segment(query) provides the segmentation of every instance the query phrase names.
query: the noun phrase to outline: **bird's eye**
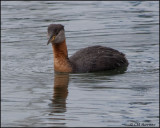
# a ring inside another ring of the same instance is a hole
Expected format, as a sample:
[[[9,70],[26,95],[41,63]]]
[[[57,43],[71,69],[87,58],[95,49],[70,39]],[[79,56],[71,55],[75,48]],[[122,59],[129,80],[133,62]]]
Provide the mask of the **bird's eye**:
[[[58,30],[56,28],[54,31],[56,35],[58,34]]]
[[[58,33],[58,31],[56,31],[56,36]]]

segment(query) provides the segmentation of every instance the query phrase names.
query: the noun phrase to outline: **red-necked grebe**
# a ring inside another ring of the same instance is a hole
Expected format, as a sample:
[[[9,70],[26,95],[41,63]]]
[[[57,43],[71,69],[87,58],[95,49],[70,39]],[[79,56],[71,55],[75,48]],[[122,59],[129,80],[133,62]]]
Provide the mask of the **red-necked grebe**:
[[[68,58],[68,53],[66,43],[65,33],[64,26],[60,24],[50,24],[48,27],[48,35],[49,39],[47,44],[52,43],[53,52],[54,56],[54,70],[58,72],[90,72],[103,71],[115,69],[122,67],[126,67],[128,66],[128,62],[124,54],[114,49],[107,47],[100,46],[98,45],[85,48],[81,49],[75,53],[75,54]]]

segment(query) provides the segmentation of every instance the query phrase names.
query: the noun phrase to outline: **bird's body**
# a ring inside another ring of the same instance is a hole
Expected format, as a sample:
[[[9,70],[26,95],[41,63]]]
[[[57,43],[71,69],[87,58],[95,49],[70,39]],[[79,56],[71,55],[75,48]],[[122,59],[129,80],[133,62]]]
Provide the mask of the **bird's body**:
[[[76,72],[91,72],[102,71],[115,69],[123,66],[127,66],[127,62],[124,54],[118,51],[108,47],[105,47],[97,45],[96,46],[92,46],[90,47],[84,48],[78,51],[73,55],[69,58],[70,61],[73,65],[73,71]]]
[[[100,46],[98,45],[85,48],[81,49],[74,54],[70,57],[68,59],[68,54],[64,30],[63,26],[59,24],[51,24],[48,28],[48,33],[50,38],[48,42],[52,42],[53,51],[54,55],[54,67],[55,71],[60,72],[93,72],[110,70],[115,69],[122,67],[126,67],[128,66],[128,62],[124,54],[120,52],[117,50],[107,47]],[[61,33],[59,34],[58,34],[54,36],[54,33]]]

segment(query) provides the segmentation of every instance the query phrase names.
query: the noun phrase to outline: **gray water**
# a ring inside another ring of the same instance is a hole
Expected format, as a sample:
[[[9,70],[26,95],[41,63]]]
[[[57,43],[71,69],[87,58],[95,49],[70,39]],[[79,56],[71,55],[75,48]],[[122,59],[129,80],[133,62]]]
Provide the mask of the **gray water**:
[[[1,59],[1,122],[3,127],[8,126],[19,127],[17,126],[34,127],[43,127],[50,126],[55,127],[59,126],[63,127],[86,126],[122,126],[159,126],[159,36],[159,5],[158,1],[144,1],[140,2],[136,1],[118,1],[114,2],[104,1],[99,2],[97,1],[76,2],[72,1],[68,2],[44,1],[2,1],[1,10]],[[75,53],[78,49],[94,45],[99,45],[111,47],[125,53],[130,64],[125,72],[111,72],[64,74],[62,73],[58,74],[54,73],[53,66],[53,56],[51,44],[47,46],[47,26],[52,23],[56,23],[63,24],[65,27],[67,42],[69,56]]]

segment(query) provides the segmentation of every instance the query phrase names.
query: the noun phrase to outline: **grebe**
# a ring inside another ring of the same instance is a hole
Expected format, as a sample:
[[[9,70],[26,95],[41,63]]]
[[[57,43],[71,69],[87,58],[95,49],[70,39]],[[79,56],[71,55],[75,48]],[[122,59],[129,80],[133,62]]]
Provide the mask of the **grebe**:
[[[51,41],[53,50],[54,58],[54,70],[58,72],[70,72],[74,73],[79,72],[92,72],[109,70],[116,69],[122,67],[127,67],[129,63],[128,62],[124,54],[114,49],[107,47],[100,46],[98,45],[85,48],[81,49],[75,53],[75,54],[68,58],[68,53],[66,43],[65,33],[64,26],[60,24],[50,24],[48,27],[48,35],[49,39],[47,45],[48,45]]]

